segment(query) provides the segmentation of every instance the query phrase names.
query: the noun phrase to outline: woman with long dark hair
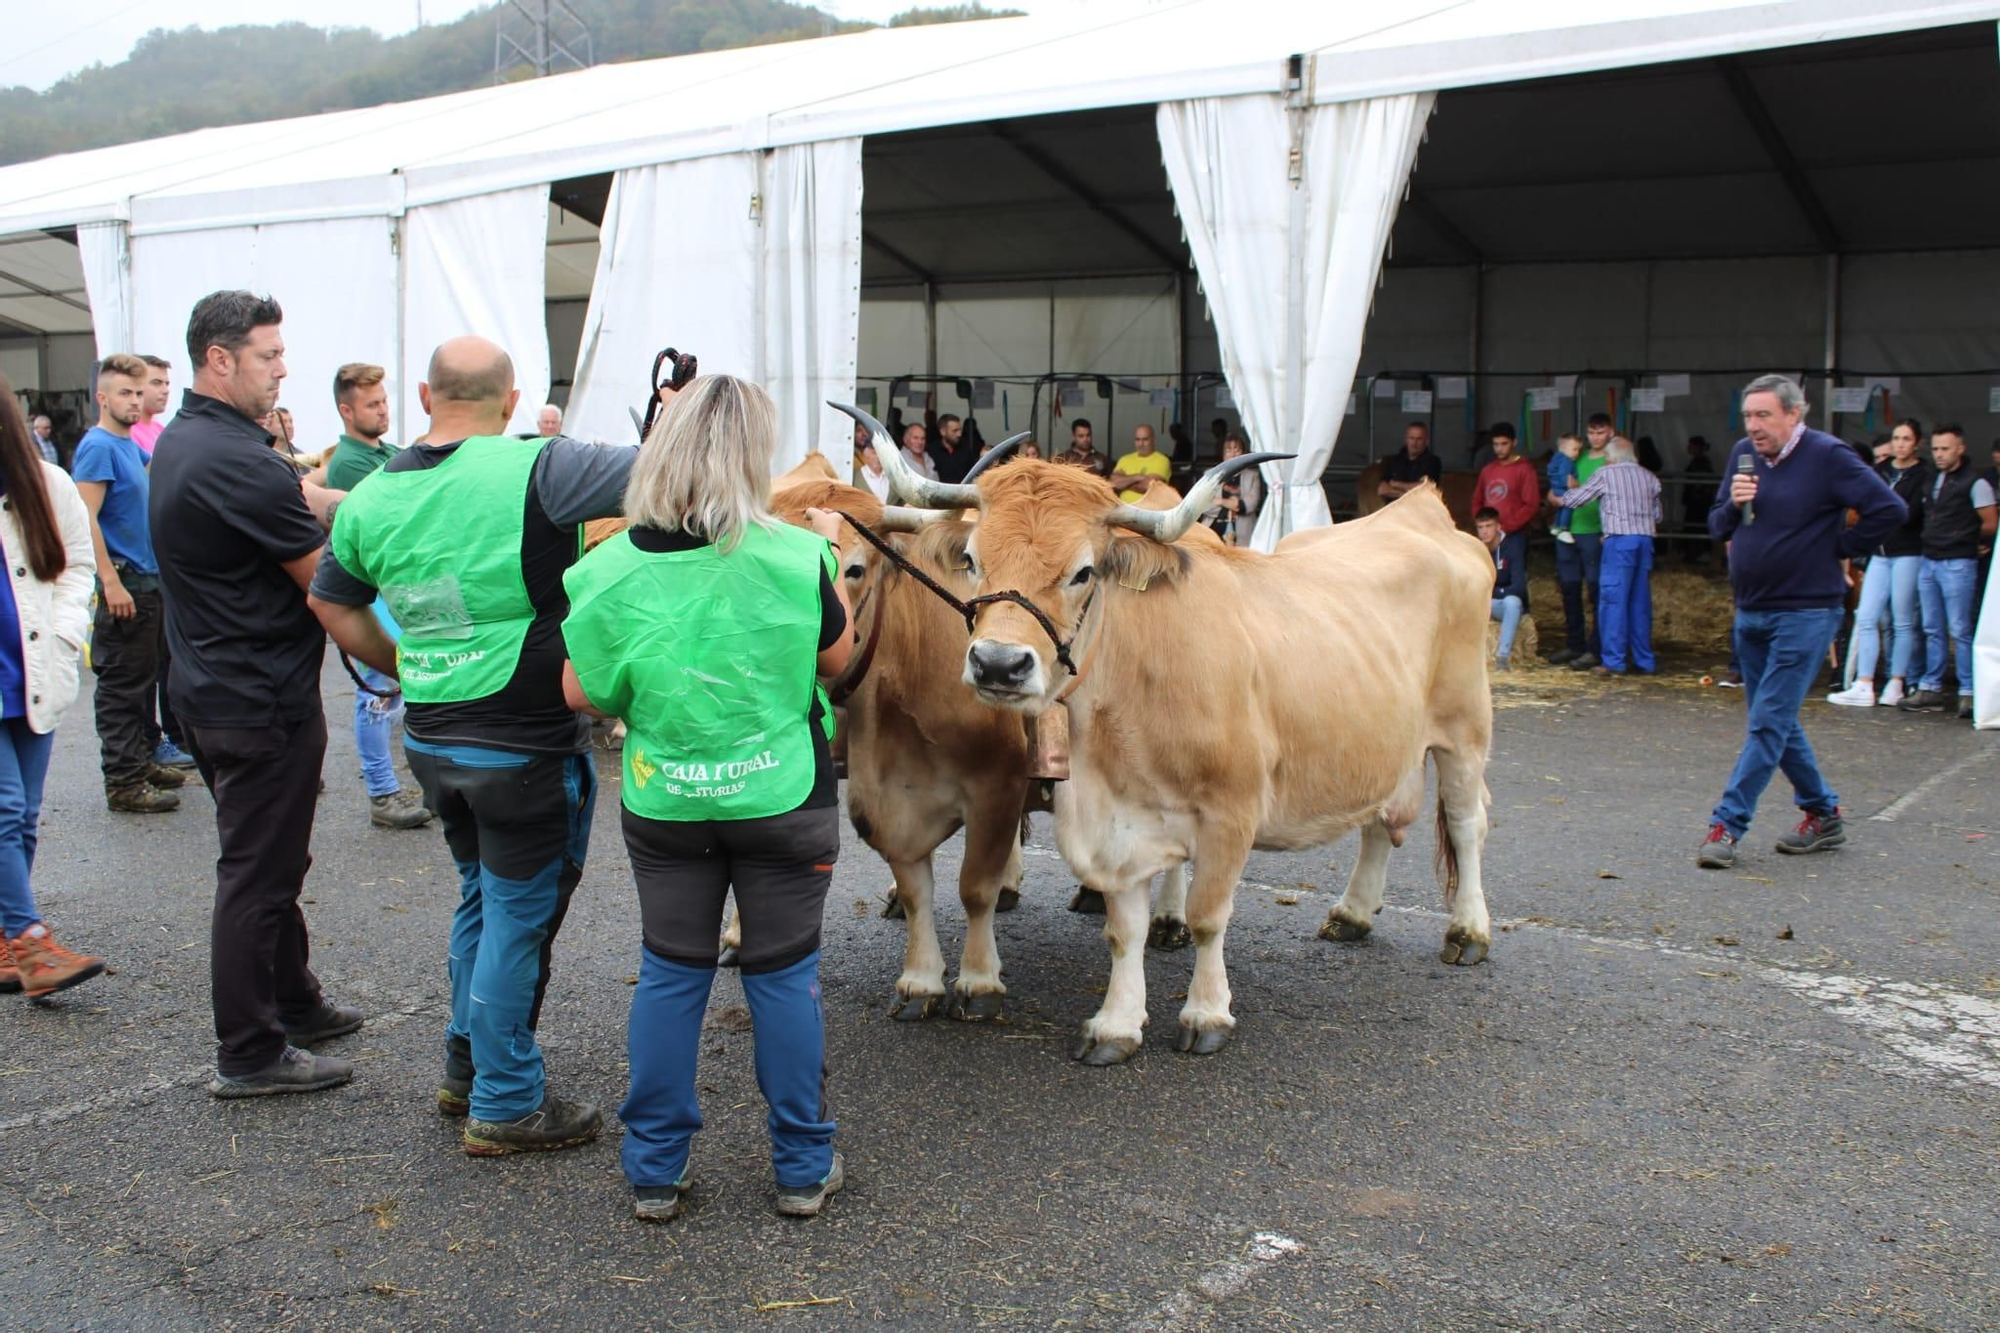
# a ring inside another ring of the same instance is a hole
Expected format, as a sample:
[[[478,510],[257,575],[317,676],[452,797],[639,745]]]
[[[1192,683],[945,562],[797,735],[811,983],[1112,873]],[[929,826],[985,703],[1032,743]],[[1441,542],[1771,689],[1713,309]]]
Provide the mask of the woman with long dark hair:
[[[1905,503],[1908,519],[1870,553],[1862,580],[1854,627],[1854,684],[1826,696],[1835,705],[1865,707],[1877,704],[1877,667],[1887,656],[1889,680],[1878,701],[1885,706],[1899,704],[1905,696],[1907,678],[1917,653],[1918,578],[1925,505],[1934,471],[1920,449],[1922,426],[1917,420],[1907,419],[1896,424],[1890,439],[1890,457],[1874,468]],[[1880,621],[1885,609],[1890,613],[1892,629],[1889,654],[1883,654]]]
[[[80,691],[80,661],[89,620],[95,564],[88,511],[70,476],[38,456],[11,384],[0,374],[0,540],[7,577],[0,580],[0,992],[18,991],[37,999],[97,976],[105,968],[102,959],[74,954],[58,944],[39,914],[30,885],[43,787],[58,720]]]

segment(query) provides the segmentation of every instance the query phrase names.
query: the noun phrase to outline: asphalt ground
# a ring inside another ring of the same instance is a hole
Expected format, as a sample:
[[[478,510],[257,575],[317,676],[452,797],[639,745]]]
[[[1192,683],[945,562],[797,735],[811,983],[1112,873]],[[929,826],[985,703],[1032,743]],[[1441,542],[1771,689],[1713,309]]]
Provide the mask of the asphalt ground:
[[[317,968],[331,995],[367,1009],[368,1027],[325,1048],[359,1064],[353,1084],[321,1095],[226,1103],[209,1099],[208,922],[215,834],[204,792],[168,817],[111,816],[103,808],[87,697],[64,723],[48,788],[36,890],[64,939],[110,958],[115,971],[42,1006],[0,1004],[0,1255],[8,1323],[32,1329],[797,1327],[1274,1328],[2000,1327],[2000,739],[1947,719],[1809,705],[1808,729],[1849,810],[1849,845],[1813,858],[1777,857],[1770,841],[1797,817],[1774,788],[1732,872],[1699,872],[1691,857],[1737,749],[1741,696],[1676,679],[1603,684],[1558,671],[1520,671],[1500,683],[1485,880],[1497,928],[1490,961],[1470,970],[1438,964],[1443,925],[1426,829],[1391,859],[1389,906],[1366,945],[1317,940],[1355,848],[1251,857],[1228,942],[1238,1033],[1217,1056],[1181,1056],[1170,1047],[1191,953],[1149,957],[1150,1040],[1127,1066],[1090,1070],[1067,1058],[1071,1030],[1098,1005],[1109,965],[1096,920],[1067,912],[1071,884],[1039,816],[1020,909],[999,919],[1012,1010],[1005,1024],[889,1021],[903,927],[877,915],[887,869],[850,836],[828,905],[824,975],[832,1092],[850,1183],[816,1222],[776,1218],[746,1015],[733,974],[718,982],[700,1077],[708,1126],[696,1143],[692,1213],[665,1228],[630,1219],[614,1121],[593,1146],[536,1158],[469,1160],[431,1107],[447,1005],[443,947],[456,887],[439,835],[368,826],[348,724],[352,685],[327,671],[331,745],[307,892]],[[617,1107],[639,930],[616,820],[616,760],[607,754],[590,864],[559,945],[543,1033],[554,1087]],[[954,958],[963,916],[949,891],[940,916]],[[940,883],[955,883],[956,843],[940,852]]]

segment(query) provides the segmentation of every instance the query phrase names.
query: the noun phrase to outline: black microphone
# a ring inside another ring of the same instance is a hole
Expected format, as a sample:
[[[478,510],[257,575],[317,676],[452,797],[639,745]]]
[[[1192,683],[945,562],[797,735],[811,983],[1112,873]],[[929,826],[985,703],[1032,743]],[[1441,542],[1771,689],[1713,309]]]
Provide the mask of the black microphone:
[[[1749,454],[1738,455],[1736,471],[1739,476],[1752,475],[1754,468],[1754,460]],[[1753,501],[1745,501],[1741,506],[1741,524],[1748,527],[1754,523],[1754,512]]]

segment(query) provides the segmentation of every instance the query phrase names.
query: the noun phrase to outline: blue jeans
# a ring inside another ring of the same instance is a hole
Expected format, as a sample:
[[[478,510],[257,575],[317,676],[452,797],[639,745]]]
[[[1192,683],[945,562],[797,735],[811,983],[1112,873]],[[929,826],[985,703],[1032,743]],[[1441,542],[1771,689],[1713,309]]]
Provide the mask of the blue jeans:
[[[1649,535],[1605,535],[1603,542],[1598,617],[1601,640],[1601,664],[1612,672],[1623,672],[1629,665],[1647,674],[1658,670],[1651,643],[1652,609],[1649,580],[1654,557],[1653,540]]]
[[[1522,613],[1521,598],[1510,595],[1505,597],[1492,599],[1490,603],[1490,618],[1502,623],[1496,648],[1496,661],[1509,662]]]
[[[1935,691],[1942,687],[1946,655],[1946,631],[1955,643],[1955,664],[1959,691],[1970,695],[1973,687],[1973,615],[1972,598],[1978,563],[1975,559],[1935,560],[1922,557],[1918,580],[1926,644],[1926,664],[1920,688]]]
[[[1775,771],[1782,770],[1793,786],[1795,803],[1806,812],[1830,813],[1840,801],[1821,775],[1799,719],[1799,709],[1822,666],[1843,616],[1841,607],[1780,611],[1737,610],[1733,638],[1743,680],[1747,718],[1745,742],[1722,798],[1711,817],[1739,839],[1747,830],[1759,799]]]
[[[355,692],[354,733],[361,764],[361,772],[368,795],[372,798],[392,794],[401,789],[391,758],[392,727],[404,716],[404,700],[395,680],[357,662],[356,671],[368,688],[392,692],[386,697],[372,695],[359,687]]]
[[[1854,679],[1874,681],[1880,659],[1881,619],[1886,609],[1891,617],[1892,630],[1889,678],[1907,681],[1914,660],[1916,644],[1915,626],[1921,556],[1877,556],[1870,560],[1863,579],[1856,614]]]
[[[1602,535],[1597,533],[1574,533],[1574,543],[1556,543],[1557,571],[1566,620],[1566,645],[1571,652],[1599,654],[1600,644],[1596,603],[1601,579]]]
[[[461,900],[452,924],[448,969],[453,1000],[446,1047],[456,1038],[469,1043],[474,1071],[470,1113],[481,1120],[511,1120],[529,1114],[542,1105],[546,1081],[535,1029],[550,949],[582,872],[594,806],[595,778],[589,755],[541,756],[463,745],[433,745],[405,736],[406,753],[429,808],[437,813],[461,881]]]
[[[33,733],[24,717],[0,719],[0,927],[7,936],[17,936],[41,920],[29,884],[38,838],[38,824],[45,778],[53,745],[54,735]]]

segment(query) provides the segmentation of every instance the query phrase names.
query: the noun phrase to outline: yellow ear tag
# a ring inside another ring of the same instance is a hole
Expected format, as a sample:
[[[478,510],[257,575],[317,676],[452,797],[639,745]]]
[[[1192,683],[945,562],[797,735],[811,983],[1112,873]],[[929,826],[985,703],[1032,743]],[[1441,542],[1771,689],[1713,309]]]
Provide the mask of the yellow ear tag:
[[[1122,574],[1118,581],[1120,586],[1133,591],[1142,592],[1146,591],[1150,583],[1151,573],[1147,572],[1136,576],[1130,573]]]

